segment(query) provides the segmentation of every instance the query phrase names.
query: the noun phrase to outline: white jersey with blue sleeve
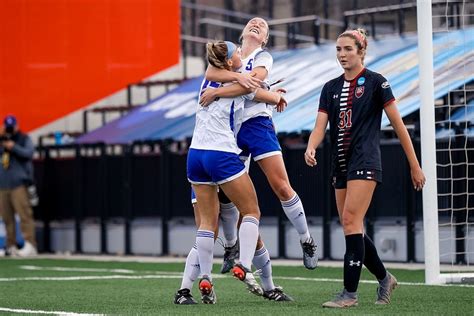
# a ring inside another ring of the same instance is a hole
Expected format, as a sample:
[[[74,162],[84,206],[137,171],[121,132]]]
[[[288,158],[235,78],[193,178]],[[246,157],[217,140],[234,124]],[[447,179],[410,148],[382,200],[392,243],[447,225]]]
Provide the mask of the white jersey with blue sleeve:
[[[259,67],[264,67],[267,71],[267,77],[263,80],[267,85],[269,84],[268,79],[273,63],[273,59],[271,55],[268,51],[261,48],[257,48],[246,58],[242,60],[242,66],[239,72],[246,73],[250,73],[254,68]],[[272,114],[274,106],[259,102],[255,101],[247,100],[246,99],[244,107],[244,116],[243,120],[244,122],[249,119],[254,117],[261,116],[265,116],[272,117]]]
[[[232,98],[221,98],[212,102],[208,107],[197,106],[196,119],[195,127],[191,143],[190,148],[205,150],[211,150],[235,153],[239,154],[241,151],[237,145],[236,138],[236,134],[243,119],[243,110],[245,98],[252,98],[254,94]],[[219,88],[221,84],[204,79],[201,89],[200,94],[207,88]]]

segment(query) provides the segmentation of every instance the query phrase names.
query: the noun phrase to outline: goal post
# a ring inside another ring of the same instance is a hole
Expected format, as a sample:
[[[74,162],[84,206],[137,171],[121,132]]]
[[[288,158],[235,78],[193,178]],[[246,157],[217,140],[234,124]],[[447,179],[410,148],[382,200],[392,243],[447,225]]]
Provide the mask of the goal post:
[[[423,223],[425,258],[425,280],[427,284],[435,284],[440,283],[439,239],[438,224],[437,176],[436,163],[435,113],[433,57],[432,26],[432,5],[431,0],[417,0],[417,21],[418,43],[419,74],[420,102],[420,123],[421,145],[422,167],[426,176],[426,182],[422,193],[423,199]]]
[[[471,49],[474,45],[474,4],[468,0],[445,0],[444,12],[433,15],[433,4],[431,0],[417,0],[417,26],[418,42],[421,156],[422,165],[426,178],[426,183],[422,193],[425,272],[425,283],[430,284],[455,283],[474,283],[474,278],[474,218],[474,131],[472,122],[474,115],[474,54]],[[447,44],[456,46],[462,57],[449,59],[444,69],[434,71],[434,53],[448,48]],[[442,37],[449,39],[443,46],[433,44],[433,38],[438,39]],[[442,72],[448,69],[456,69],[456,73],[447,76]],[[450,88],[444,92],[439,88],[442,84]],[[453,3],[457,5],[457,10],[452,10]],[[440,265],[447,262],[450,266]],[[457,29],[453,26],[457,20]],[[434,22],[439,24],[434,28]]]

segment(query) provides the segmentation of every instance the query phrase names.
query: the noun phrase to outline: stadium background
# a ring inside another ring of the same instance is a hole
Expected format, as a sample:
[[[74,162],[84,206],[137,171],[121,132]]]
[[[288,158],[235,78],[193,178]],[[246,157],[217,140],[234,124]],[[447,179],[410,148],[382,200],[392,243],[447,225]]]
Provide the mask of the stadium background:
[[[337,34],[352,24],[364,26],[371,34],[369,53],[378,46],[388,50],[375,55],[374,63],[391,54],[397,61],[399,49],[415,44],[416,26],[416,5],[407,1],[302,1],[269,0],[265,1],[63,1],[25,1],[1,1],[0,15],[6,26],[0,30],[2,41],[0,92],[0,116],[15,112],[23,130],[31,133],[37,146],[35,173],[41,201],[35,212],[40,251],[55,252],[165,255],[185,255],[193,243],[194,229],[185,170],[186,151],[192,127],[186,122],[179,127],[186,131],[175,137],[161,133],[158,128],[168,129],[166,113],[134,134],[127,128],[120,136],[109,133],[118,125],[129,126],[140,111],[151,107],[165,93],[190,92],[194,77],[203,73],[203,44],[208,40],[224,38],[236,41],[243,24],[251,17],[257,15],[273,19],[269,48],[276,57],[276,66],[300,54],[311,53],[331,60],[336,68],[333,46]],[[384,184],[378,188],[367,218],[367,233],[374,237],[383,259],[391,261],[423,261],[421,196],[411,189],[408,167],[398,142],[389,127],[383,129],[382,150],[384,169]],[[300,127],[300,118],[292,114],[286,120],[284,114],[275,118],[282,145],[290,179],[303,200],[312,231],[321,245],[320,257],[327,259],[341,259],[344,253],[341,228],[337,221],[333,195],[329,186],[328,145],[323,143],[317,170],[305,167],[302,157],[309,132],[307,124]],[[286,220],[280,206],[258,168],[251,168],[263,215],[261,232],[273,257],[300,258],[296,234]],[[418,151],[419,145],[419,115],[415,104],[404,117]],[[460,12],[460,2],[455,1],[432,6],[435,12]],[[454,245],[459,252],[453,260],[460,262],[471,261],[462,241]],[[310,112],[312,121],[317,105],[315,96],[298,105]],[[467,23],[472,26],[474,9],[470,3],[463,8],[468,16]],[[455,15],[443,21],[455,29],[461,26]],[[460,97],[447,90],[439,99]],[[455,232],[461,234],[465,227],[458,225]],[[408,80],[415,81],[416,72]],[[467,103],[474,99],[469,93]],[[311,81],[305,87],[311,89]]]

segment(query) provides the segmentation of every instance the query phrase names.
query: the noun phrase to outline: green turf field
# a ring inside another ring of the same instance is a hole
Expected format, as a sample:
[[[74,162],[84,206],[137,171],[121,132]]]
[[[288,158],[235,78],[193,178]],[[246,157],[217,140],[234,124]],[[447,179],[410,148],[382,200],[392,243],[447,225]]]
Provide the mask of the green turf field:
[[[319,268],[310,272],[302,267],[286,267],[278,266],[273,268],[275,283],[284,287],[285,291],[294,298],[296,302],[284,303],[269,301],[246,292],[244,284],[227,275],[221,276],[216,274],[214,280],[217,297],[217,305],[206,305],[180,306],[172,304],[174,295],[180,284],[180,276],[185,263],[102,262],[79,260],[40,259],[22,260],[16,259],[0,259],[0,311],[11,313],[7,309],[35,311],[59,311],[71,313],[114,314],[143,314],[256,315],[286,315],[342,314],[346,315],[389,314],[474,315],[474,287],[446,286],[427,286],[420,284],[423,280],[423,271],[391,270],[402,285],[395,290],[391,306],[374,306],[376,283],[362,283],[359,287],[359,306],[345,310],[328,310],[320,307],[323,302],[331,298],[335,292],[341,289],[342,283],[341,278],[342,270],[338,268]],[[363,271],[363,280],[373,280],[367,271]],[[200,298],[196,286],[193,290],[194,296]]]

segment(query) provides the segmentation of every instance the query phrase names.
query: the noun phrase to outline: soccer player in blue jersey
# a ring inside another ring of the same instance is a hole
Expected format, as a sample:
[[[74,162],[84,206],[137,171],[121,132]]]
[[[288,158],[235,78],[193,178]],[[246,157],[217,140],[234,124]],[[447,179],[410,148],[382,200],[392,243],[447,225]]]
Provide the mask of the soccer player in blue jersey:
[[[237,146],[235,135],[239,128],[242,121],[244,98],[255,99],[273,104],[286,103],[279,93],[258,89],[248,96],[229,99],[223,98],[215,101],[207,107],[198,107],[196,115],[196,123],[187,160],[187,175],[195,193],[199,212],[200,223],[196,236],[196,245],[202,277],[199,283],[203,303],[212,304],[216,303],[216,297],[211,276],[214,241],[214,233],[217,228],[219,210],[217,187],[218,185],[235,204],[243,218],[239,233],[240,251],[239,255],[240,267],[248,271],[241,280],[246,283],[248,287],[263,295],[263,291],[250,271],[251,264],[257,242],[260,213],[254,188],[242,162],[238,155],[241,151]],[[222,68],[230,70],[239,68],[241,63],[240,56],[240,50],[233,43],[221,41],[207,44],[208,61],[217,68]],[[217,87],[221,84],[204,80],[201,91],[209,87]],[[190,295],[175,298],[175,303],[182,304],[186,300],[192,303]]]
[[[364,59],[367,49],[367,36],[364,29],[347,30],[339,36],[336,44],[337,58],[344,71],[342,75],[326,83],[322,89],[316,123],[310,137],[304,157],[309,166],[316,165],[316,149],[323,140],[328,122],[330,126],[330,138],[332,145],[332,171],[338,214],[344,230],[346,249],[344,260],[344,289],[332,300],[324,303],[323,307],[340,308],[358,305],[357,290],[363,263],[379,282],[376,304],[389,304],[393,290],[397,284],[395,277],[386,270],[371,239],[364,232],[363,221],[373,195],[376,185],[382,181],[382,171],[379,141],[382,113],[385,112],[400,141],[410,166],[413,186],[417,190],[421,190],[425,183],[425,177],[417,159],[410,137],[397,109],[396,102],[389,83],[383,76],[364,67]]]
[[[309,232],[303,205],[299,197],[290,184],[282,156],[272,119],[273,106],[264,103],[246,100],[244,108],[244,121],[237,137],[238,145],[242,150],[241,157],[247,157],[251,155],[263,171],[272,189],[279,199],[286,215],[299,234],[303,253],[303,260],[306,268],[313,269],[317,267],[317,249],[316,244]],[[242,32],[241,38],[242,44],[242,66],[240,70],[243,73],[249,73],[268,84],[268,77],[273,65],[273,59],[269,52],[264,49],[269,37],[269,28],[267,23],[264,19],[256,17],[249,21]],[[201,98],[202,105],[206,105],[217,97],[233,97],[247,93],[246,89],[238,84],[206,91]],[[206,72],[206,79],[221,82],[241,81],[240,74],[209,66]]]

